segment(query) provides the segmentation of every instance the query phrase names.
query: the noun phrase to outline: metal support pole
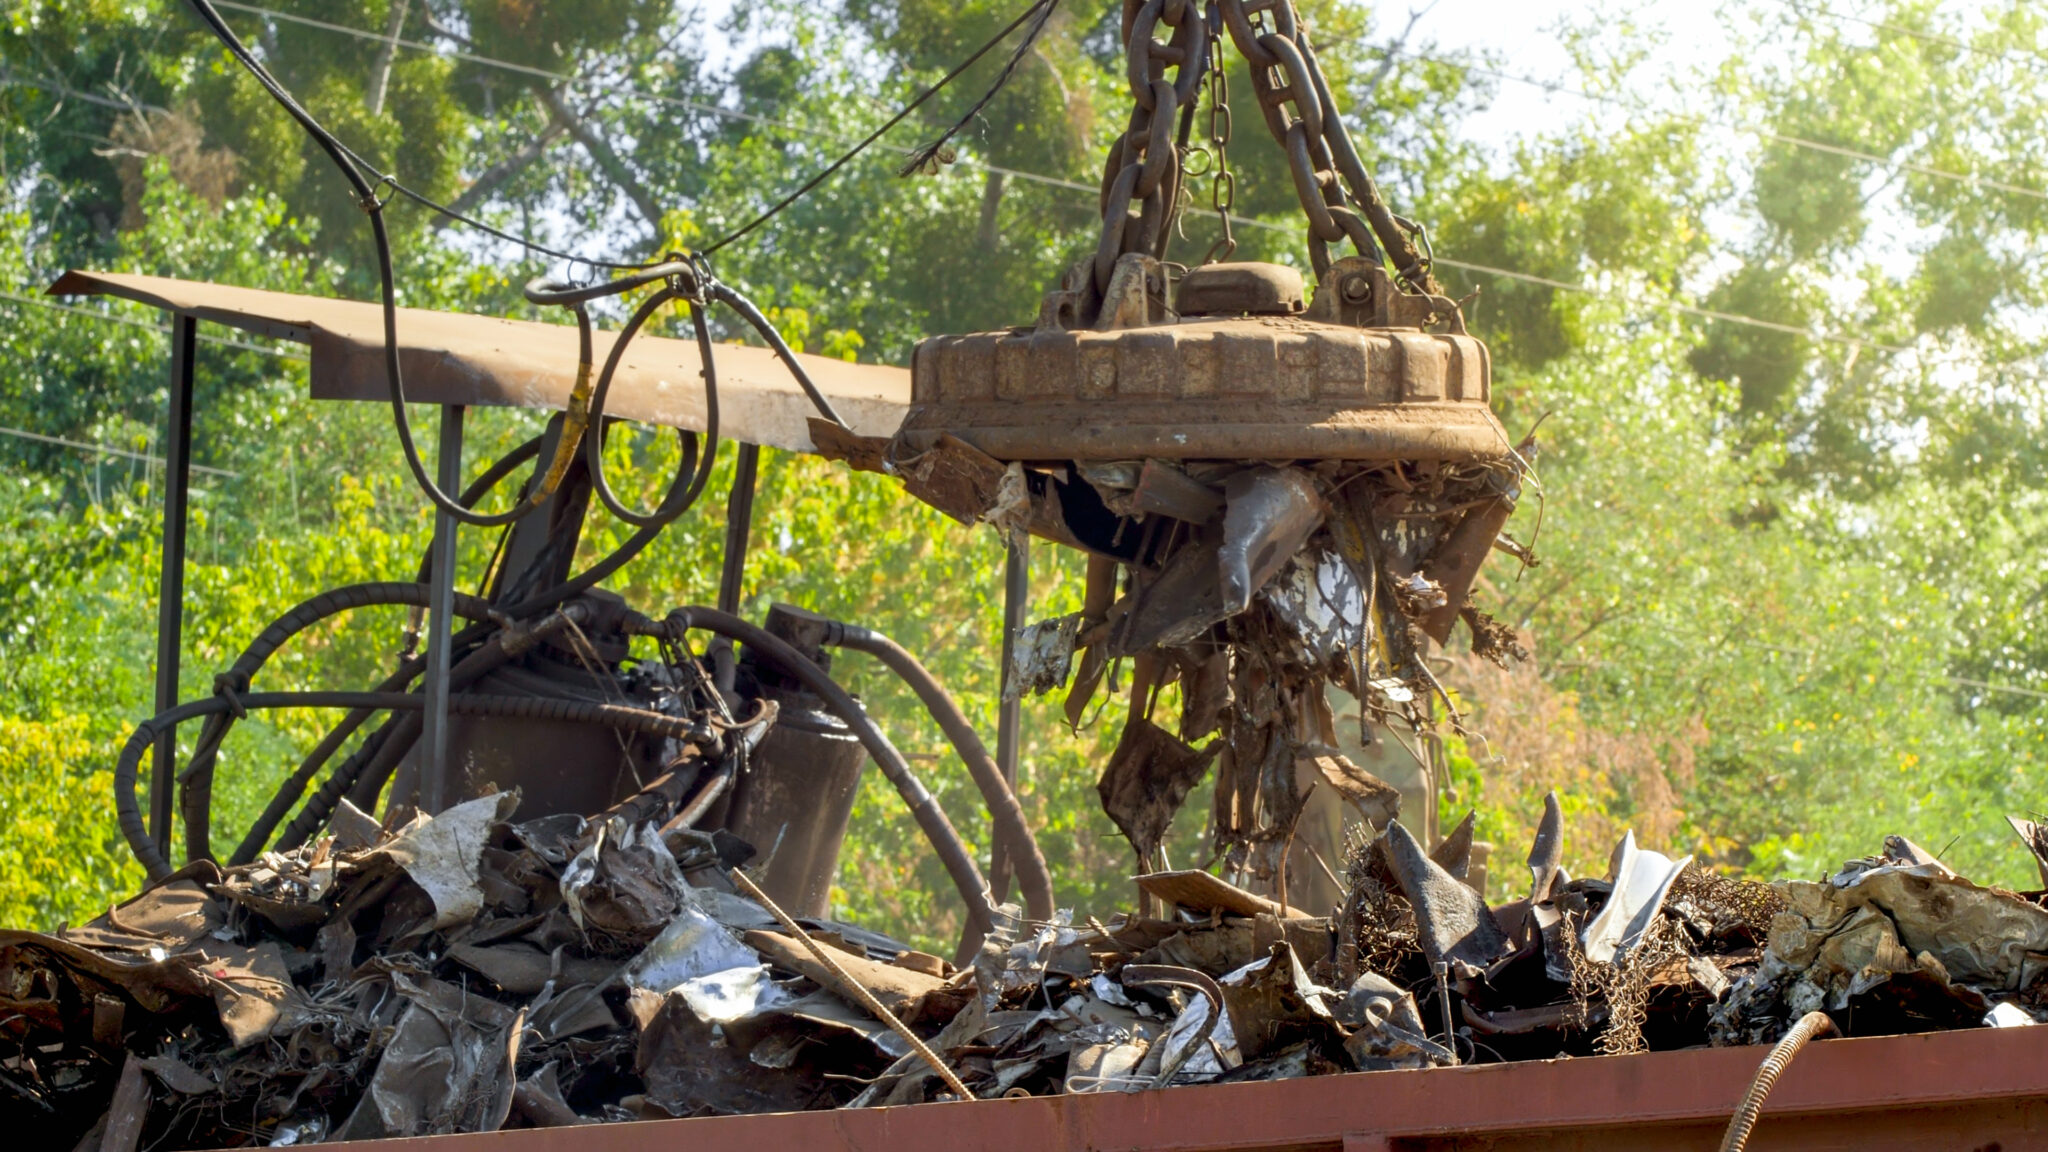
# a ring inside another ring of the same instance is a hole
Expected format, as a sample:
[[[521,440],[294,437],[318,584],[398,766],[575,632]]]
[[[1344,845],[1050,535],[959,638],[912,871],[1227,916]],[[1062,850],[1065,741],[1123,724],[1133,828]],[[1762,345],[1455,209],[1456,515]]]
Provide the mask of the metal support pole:
[[[160,575],[155,697],[156,712],[168,711],[178,703],[182,636],[184,569],[185,563],[196,336],[196,318],[178,313],[173,319],[167,429],[164,444],[165,473]],[[175,739],[161,739],[154,745],[150,801],[150,835],[158,851],[169,857],[176,752]]]
[[[721,612],[738,615],[748,548],[760,453],[759,445],[739,443],[733,481],[727,504],[723,559],[717,605]]]
[[[445,807],[447,787],[447,708],[458,522],[445,511],[436,511],[432,547],[428,648],[422,740],[417,754],[421,757],[419,810],[436,815]],[[441,414],[437,482],[444,492],[461,490],[464,406],[445,405]]]
[[[1017,637],[1023,627],[1029,596],[1029,535],[1017,530],[1009,538],[1006,548],[1001,682],[1004,689],[999,707],[996,761],[999,770],[1014,792],[1017,784],[1021,741],[1021,694],[1013,696],[1006,690],[1012,670]],[[997,904],[1005,899],[1010,878],[1010,863],[1004,842],[992,837],[990,881],[992,893]]]

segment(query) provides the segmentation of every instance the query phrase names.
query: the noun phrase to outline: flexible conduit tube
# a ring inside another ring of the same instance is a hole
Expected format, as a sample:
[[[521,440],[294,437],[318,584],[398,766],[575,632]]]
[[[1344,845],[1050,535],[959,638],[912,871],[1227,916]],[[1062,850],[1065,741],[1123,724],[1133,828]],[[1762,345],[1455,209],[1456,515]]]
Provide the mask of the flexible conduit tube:
[[[994,927],[987,882],[935,798],[912,773],[906,761],[855,700],[814,663],[785,642],[746,620],[711,608],[687,607],[674,610],[665,624],[685,629],[700,628],[742,643],[771,660],[825,702],[829,710],[848,725],[902,797],[939,856],[967,907],[969,934],[977,941]]]
[[[373,582],[344,586],[313,596],[276,619],[257,636],[228,670],[215,678],[216,689],[229,701],[229,710],[211,715],[202,730],[186,768],[179,775],[179,804],[184,825],[187,859],[211,858],[210,811],[212,777],[220,746],[238,717],[234,702],[272,655],[300,632],[324,620],[362,607],[381,606],[425,607],[431,594],[428,585],[405,582]],[[456,593],[455,613],[476,620],[486,619],[492,609],[483,599]]]
[[[1766,1056],[1741,1104],[1732,1118],[1720,1146],[1721,1152],[1743,1152],[1764,1103],[1779,1077],[1801,1049],[1813,1038],[1838,1033],[1835,1024],[1825,1012],[1811,1011],[1801,1018],[1772,1049]]]
[[[595,724],[668,737],[686,738],[693,729],[693,720],[626,706],[546,698],[456,694],[448,699],[451,714],[556,720]],[[160,880],[174,871],[170,863],[149,841],[136,792],[140,761],[152,745],[184,721],[233,708],[227,698],[215,696],[182,704],[142,723],[124,746],[115,770],[115,795],[120,829],[152,880]],[[334,691],[250,693],[238,701],[243,709],[310,708],[357,708],[417,712],[425,707],[420,694]]]
[[[871,654],[915,692],[967,768],[986,802],[995,834],[1003,839],[1013,857],[1029,918],[1048,922],[1055,912],[1050,872],[1015,794],[994,759],[951,695],[909,651],[887,636],[861,626],[834,621],[836,632],[828,631],[826,643]]]

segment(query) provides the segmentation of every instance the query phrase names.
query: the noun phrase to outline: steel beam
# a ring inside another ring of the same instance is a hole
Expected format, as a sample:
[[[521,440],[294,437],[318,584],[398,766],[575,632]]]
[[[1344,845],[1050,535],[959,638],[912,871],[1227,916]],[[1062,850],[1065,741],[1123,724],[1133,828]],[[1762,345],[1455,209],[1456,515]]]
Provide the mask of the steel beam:
[[[155,670],[155,707],[158,714],[178,704],[182,637],[184,576],[188,514],[191,436],[197,320],[188,314],[174,313],[172,323],[171,373],[168,388],[168,419],[163,452],[165,470],[158,613],[158,647]],[[175,736],[167,736],[154,744],[150,796],[150,836],[159,852],[168,857],[171,850],[171,826],[176,755]]]
[[[434,815],[445,807],[448,779],[448,693],[458,522],[446,511],[436,510],[431,548],[428,656],[425,684],[425,705],[419,754],[421,764],[419,810]],[[444,492],[459,492],[462,486],[462,449],[465,409],[462,405],[445,405],[441,411],[437,483]]]
[[[1344,1075],[1266,1082],[864,1109],[715,1117],[430,1137],[432,1152],[649,1152],[677,1148],[801,1149],[805,1152],[1045,1152],[1052,1149],[1129,1149],[1138,1152],[1274,1152],[1304,1149],[1355,1152],[1431,1149],[1713,1150],[1768,1049],[1756,1046]],[[2038,1148],[2048,1144],[2048,1026],[1822,1041],[1805,1048],[1779,1081],[1749,1142],[1750,1152],[1798,1149]],[[337,1145],[368,1152],[430,1147],[422,1139]]]

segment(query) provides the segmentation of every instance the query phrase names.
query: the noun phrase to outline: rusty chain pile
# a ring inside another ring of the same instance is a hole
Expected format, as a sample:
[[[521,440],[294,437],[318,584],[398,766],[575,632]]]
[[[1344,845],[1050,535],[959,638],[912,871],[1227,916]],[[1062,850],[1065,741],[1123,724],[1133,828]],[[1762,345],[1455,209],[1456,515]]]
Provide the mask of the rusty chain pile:
[[[1330,245],[1348,241],[1360,256],[1389,263],[1401,280],[1418,293],[1440,294],[1431,274],[1426,233],[1391,210],[1366,169],[1342,118],[1309,36],[1291,0],[1211,0],[1198,17],[1192,0],[1125,0],[1122,23],[1129,87],[1134,105],[1126,131],[1110,146],[1101,183],[1102,226],[1091,272],[1096,290],[1105,289],[1118,257],[1138,252],[1162,259],[1178,207],[1190,126],[1202,79],[1212,74],[1210,140],[1216,150],[1212,204],[1224,220],[1224,236],[1205,259],[1227,258],[1235,247],[1228,216],[1236,185],[1222,154],[1230,133],[1228,94],[1218,53],[1224,31],[1248,64],[1254,92],[1269,130],[1282,149],[1309,229],[1309,250],[1318,279],[1331,268]],[[1172,34],[1163,43],[1154,36],[1163,25]]]

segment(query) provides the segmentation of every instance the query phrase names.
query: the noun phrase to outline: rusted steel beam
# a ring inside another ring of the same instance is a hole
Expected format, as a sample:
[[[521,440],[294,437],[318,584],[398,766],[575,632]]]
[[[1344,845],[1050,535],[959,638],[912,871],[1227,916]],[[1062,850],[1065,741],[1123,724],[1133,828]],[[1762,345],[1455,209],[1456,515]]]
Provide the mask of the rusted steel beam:
[[[1154,1149],[1178,1152],[1277,1152],[1284,1149],[1564,1148],[1583,1149],[1712,1148],[1767,1051],[1760,1046],[1347,1075],[1273,1082],[886,1108],[710,1118],[432,1138],[431,1152],[647,1152],[680,1147],[790,1149],[813,1152],[1042,1152],[1046,1149]],[[1827,1041],[1811,1045],[1786,1072],[1765,1110],[1750,1148],[2018,1148],[2048,1144],[2048,1028],[2015,1028]],[[361,1152],[397,1152],[414,1141],[349,1145]]]

